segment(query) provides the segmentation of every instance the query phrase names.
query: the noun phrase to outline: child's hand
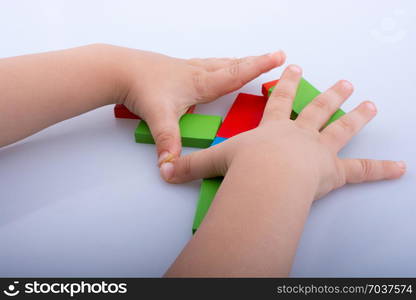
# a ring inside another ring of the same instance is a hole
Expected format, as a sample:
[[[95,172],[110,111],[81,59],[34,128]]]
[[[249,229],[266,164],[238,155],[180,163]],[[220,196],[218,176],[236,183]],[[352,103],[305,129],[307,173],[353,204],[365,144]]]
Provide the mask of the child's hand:
[[[212,101],[223,95],[238,89],[261,74],[283,64],[285,59],[284,53],[280,51],[270,54],[239,59],[219,58],[197,59],[178,59],[159,54],[122,48],[122,52],[118,54],[120,65],[124,65],[123,70],[124,76],[127,80],[127,93],[121,97],[120,102],[125,104],[131,111],[141,116],[148,124],[155,139],[160,162],[169,160],[180,155],[181,146],[178,120],[190,106],[200,103],[204,103]]]
[[[304,109],[295,121],[289,120],[292,104],[301,75],[301,68],[292,65],[285,70],[278,84],[268,101],[261,124],[257,128],[234,137],[216,146],[181,157],[172,162],[164,163],[161,167],[162,177],[169,182],[178,183],[200,178],[213,177],[226,174],[228,169],[237,164],[247,172],[256,168],[261,168],[272,162],[279,161],[280,174],[284,175],[286,170],[295,170],[299,180],[300,187],[305,188],[307,184],[313,189],[316,199],[345,184],[398,178],[405,173],[405,164],[401,162],[360,159],[341,159],[336,155],[360,129],[376,115],[376,108],[372,102],[363,102],[352,111],[322,130],[321,129],[330,117],[351,94],[354,88],[348,81],[340,81],[328,90],[320,95]]]

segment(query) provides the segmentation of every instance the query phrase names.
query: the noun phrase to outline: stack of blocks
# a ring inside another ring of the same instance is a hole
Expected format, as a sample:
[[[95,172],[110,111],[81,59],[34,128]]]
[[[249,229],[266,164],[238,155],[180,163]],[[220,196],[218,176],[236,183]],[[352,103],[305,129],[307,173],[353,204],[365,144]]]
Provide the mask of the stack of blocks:
[[[182,116],[179,123],[182,145],[186,147],[206,148],[210,146],[214,146],[234,136],[257,127],[261,121],[268,98],[279,81],[275,80],[262,85],[262,96],[240,93],[234,102],[221,125],[222,118],[219,116],[193,114],[194,107],[190,108],[185,115]],[[194,234],[201,224],[222,182],[222,177],[211,178],[203,179],[201,186],[192,228]],[[321,93],[302,77],[293,103],[291,119],[295,119],[305,106]],[[137,143],[155,143],[147,124],[142,119],[139,123],[135,131],[135,139]],[[123,105],[116,105],[113,112],[117,118],[141,119],[132,113]],[[345,114],[340,108],[331,117],[326,125],[338,119]]]

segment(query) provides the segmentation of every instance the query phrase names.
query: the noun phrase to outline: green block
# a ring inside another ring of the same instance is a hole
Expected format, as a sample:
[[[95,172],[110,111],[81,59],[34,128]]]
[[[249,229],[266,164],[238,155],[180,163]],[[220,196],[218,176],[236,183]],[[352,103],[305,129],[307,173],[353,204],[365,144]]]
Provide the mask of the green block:
[[[217,177],[215,178],[203,179],[201,186],[200,191],[199,197],[193,223],[192,229],[193,235],[199,227],[203,220],[222,182],[223,177]]]
[[[328,121],[326,125],[324,126],[326,126],[333,122],[334,121],[338,120],[338,119],[344,115],[345,115],[345,112],[343,110],[339,109],[331,116],[331,117]]]
[[[182,145],[188,147],[205,148],[209,147],[214,139],[223,119],[219,116],[196,114],[185,114],[180,119],[179,123]],[[149,128],[145,121],[140,121],[135,131],[135,139],[137,143],[141,143],[154,144],[154,140],[152,136]]]
[[[292,109],[290,117],[291,120],[295,120],[297,118],[298,114],[294,111]]]
[[[307,81],[303,77],[300,81],[296,94],[293,104],[293,111],[298,114],[315,98],[320,94],[320,91],[318,90]],[[325,126],[329,125],[332,122],[338,119],[345,114],[344,110],[338,109],[330,118]],[[268,92],[269,97],[275,87],[271,87]]]

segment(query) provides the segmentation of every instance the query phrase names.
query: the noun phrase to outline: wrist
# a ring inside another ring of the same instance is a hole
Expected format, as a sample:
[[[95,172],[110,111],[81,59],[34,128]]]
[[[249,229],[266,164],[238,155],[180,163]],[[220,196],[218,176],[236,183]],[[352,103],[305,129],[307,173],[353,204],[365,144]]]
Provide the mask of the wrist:
[[[101,88],[108,88],[107,96],[103,101],[103,105],[116,104],[120,104],[124,102],[129,90],[129,77],[125,69],[126,57],[125,48],[120,47],[107,44],[94,44],[87,46],[96,59],[92,62],[96,64],[91,68],[96,71],[94,75],[100,82]]]

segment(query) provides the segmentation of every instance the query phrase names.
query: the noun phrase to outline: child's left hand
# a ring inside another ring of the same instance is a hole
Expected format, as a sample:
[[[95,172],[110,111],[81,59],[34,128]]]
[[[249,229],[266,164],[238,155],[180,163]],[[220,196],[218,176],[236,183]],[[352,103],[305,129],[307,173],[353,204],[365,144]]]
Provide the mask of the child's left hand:
[[[191,106],[212,101],[225,94],[238,89],[254,78],[284,63],[285,55],[280,51],[271,54],[247,57],[239,59],[221,58],[195,59],[180,59],[150,52],[104,44],[93,44],[72,49],[0,59],[0,89],[2,93],[2,108],[0,116],[0,126],[3,130],[0,139],[0,147],[10,144],[56,123],[102,106],[117,103],[125,104],[129,110],[143,118],[148,124],[155,140],[160,161],[168,161],[178,156],[182,150],[178,122],[180,117]]]
[[[260,75],[284,63],[286,57],[282,51],[264,55],[247,57],[239,59],[221,58],[193,59],[179,59],[155,53],[115,47],[121,51],[119,64],[122,69],[123,76],[126,80],[127,91],[119,102],[125,104],[129,110],[140,116],[148,123],[156,143],[159,162],[168,161],[180,155],[181,145],[178,121],[190,106],[215,100],[219,97],[240,88],[248,82]]]

